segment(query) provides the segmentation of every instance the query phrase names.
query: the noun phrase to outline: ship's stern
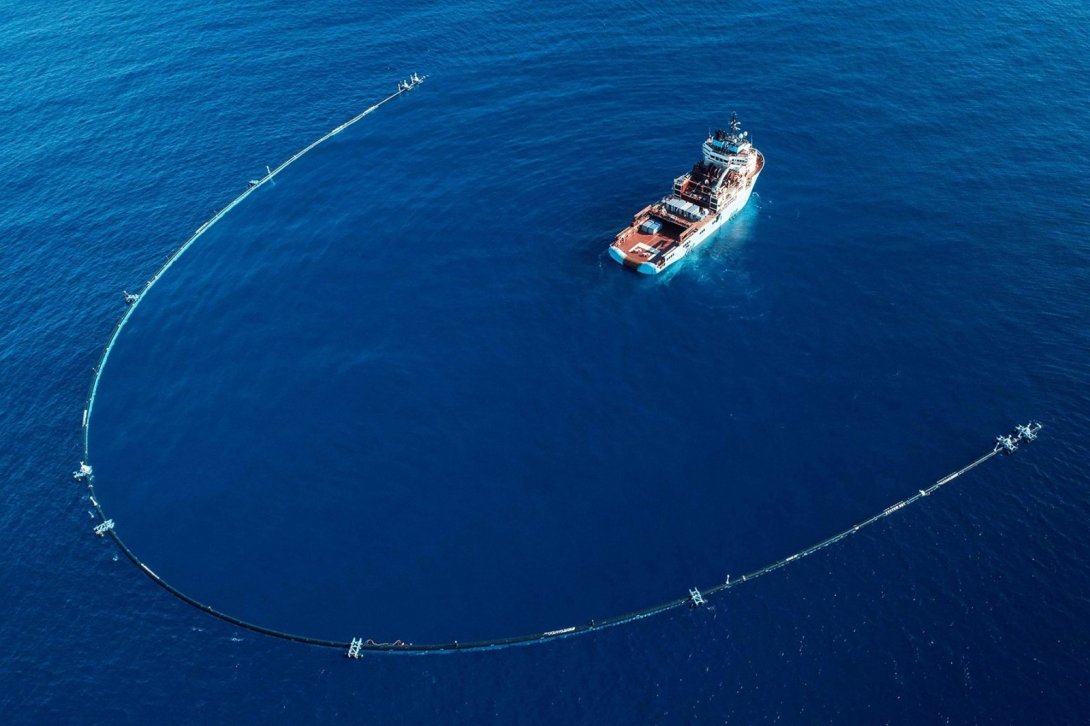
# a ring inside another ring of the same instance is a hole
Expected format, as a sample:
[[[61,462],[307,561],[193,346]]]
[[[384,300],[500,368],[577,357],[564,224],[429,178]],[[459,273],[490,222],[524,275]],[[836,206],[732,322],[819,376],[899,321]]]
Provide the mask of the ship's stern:
[[[609,253],[610,257],[627,269],[646,275],[652,275],[657,274],[661,271],[659,267],[652,263],[643,259],[637,258],[626,253],[614,244],[609,247]]]

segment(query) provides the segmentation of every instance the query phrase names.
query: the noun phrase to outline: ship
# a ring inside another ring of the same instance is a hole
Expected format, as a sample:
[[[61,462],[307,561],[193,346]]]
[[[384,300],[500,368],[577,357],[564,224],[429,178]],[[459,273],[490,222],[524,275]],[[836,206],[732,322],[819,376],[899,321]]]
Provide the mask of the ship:
[[[702,146],[703,158],[695,164],[690,172],[675,179],[671,194],[639,211],[630,225],[619,233],[609,248],[610,256],[625,267],[644,274],[658,274],[687,255],[725,224],[746,205],[764,165],[764,157],[752,144],[748,131],[742,131],[736,113],[732,113],[728,130],[719,129],[709,135]]]

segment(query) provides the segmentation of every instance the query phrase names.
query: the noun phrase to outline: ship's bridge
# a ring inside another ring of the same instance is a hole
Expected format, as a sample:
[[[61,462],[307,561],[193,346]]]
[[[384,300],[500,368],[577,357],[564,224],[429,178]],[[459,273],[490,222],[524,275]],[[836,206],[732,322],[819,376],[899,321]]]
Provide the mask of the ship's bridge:
[[[718,141],[712,136],[703,143],[703,155],[704,161],[722,168],[733,169],[742,173],[747,167],[747,151],[753,148],[748,139],[743,137],[734,137],[729,140]]]
[[[736,114],[732,114],[730,123],[729,130],[717,129],[703,144],[703,155],[705,162],[724,168],[732,169],[743,173],[749,165],[748,152],[753,148],[747,131],[742,131]]]

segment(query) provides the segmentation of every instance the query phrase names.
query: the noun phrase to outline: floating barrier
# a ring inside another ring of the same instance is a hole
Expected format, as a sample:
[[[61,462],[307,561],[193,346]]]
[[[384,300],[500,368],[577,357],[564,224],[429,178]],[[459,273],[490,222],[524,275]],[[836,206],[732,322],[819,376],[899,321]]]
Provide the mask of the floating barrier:
[[[163,264],[137,293],[122,291],[127,308],[115,325],[104,347],[90,385],[83,421],[83,439],[84,459],[88,459],[88,431],[99,380],[110,353],[121,331],[144,298],[146,294],[168,269],[206,232],[229,212],[296,161],[324,142],[337,135],[392,100],[413,90],[424,82],[428,76],[419,76],[414,73],[408,81],[399,81],[396,91],[330,131],[290,157],[274,169],[265,166],[267,174],[259,179],[250,179],[246,189],[196,229],[194,233],[176,250],[171,254]]]
[[[249,180],[246,189],[201,226],[170,256],[138,293],[123,292],[126,309],[112,330],[93,373],[86,404],[82,414],[83,461],[73,474],[74,480],[87,484],[90,502],[101,522],[93,527],[93,533],[100,537],[109,537],[127,558],[155,583],[180,600],[217,619],[259,634],[308,645],[338,649],[351,659],[361,658],[365,652],[412,654],[461,651],[485,651],[538,643],[585,634],[633,622],[686,606],[697,608],[707,603],[707,598],[768,574],[832,545],[932,494],[943,486],[999,454],[1012,454],[1022,445],[1036,440],[1042,424],[1034,422],[1019,426],[1010,435],[998,437],[991,451],[908,498],[892,505],[870,518],[803,550],[733,580],[728,574],[725,581],[704,589],[690,588],[687,596],[618,616],[540,633],[466,643],[414,644],[400,640],[380,642],[356,636],[347,641],[327,640],[292,634],[245,621],[220,611],[193,598],[171,585],[140,560],[125,544],[117,532],[114,520],[107,517],[95,494],[93,469],[89,462],[89,427],[99,380],[110,353],[121,331],[148,291],[183,253],[218,221],[255,191],[317,146],[348,128],[393,99],[416,88],[427,78],[414,73],[409,79],[398,82],[397,91],[371,106],[310,144],[273,169],[266,166],[266,176]]]
[[[94,528],[95,534],[110,537],[126,556],[157,584],[181,600],[218,619],[254,632],[290,641],[341,650],[349,658],[358,659],[366,652],[413,654],[460,651],[484,651],[537,643],[589,633],[633,622],[688,605],[693,608],[705,605],[708,597],[724,592],[768,574],[832,545],[932,494],[952,481],[1001,453],[1013,453],[1004,442],[998,440],[993,449],[974,461],[906,499],[892,505],[873,516],[809,547],[733,580],[727,575],[726,580],[706,589],[690,588],[688,596],[615,617],[540,633],[466,643],[455,642],[430,644],[416,644],[399,640],[381,643],[355,636],[348,641],[335,641],[296,635],[253,624],[217,610],[196,600],[169,584],[139,560],[120,538],[111,519],[107,519],[94,493],[93,476],[87,479],[91,502],[103,522]],[[1010,435],[1016,451],[1018,444],[1034,442],[1041,428],[1041,423],[1031,422]]]

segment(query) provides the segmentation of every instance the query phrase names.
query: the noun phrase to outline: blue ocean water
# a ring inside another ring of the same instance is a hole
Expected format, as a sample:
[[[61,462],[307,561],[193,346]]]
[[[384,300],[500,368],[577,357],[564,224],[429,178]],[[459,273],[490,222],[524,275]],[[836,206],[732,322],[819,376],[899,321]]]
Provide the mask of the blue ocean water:
[[[7,723],[208,721],[740,723],[1082,722],[1088,715],[1087,425],[1090,414],[1090,185],[1081,135],[1090,120],[1090,11],[1078,4],[848,3],[825,8],[786,0],[762,4],[405,5],[124,3],[5,5],[0,41],[4,73],[0,294],[1,494],[0,712]],[[71,483],[90,371],[122,306],[119,290],[137,288],[200,223],[263,171],[386,94],[414,69],[432,78],[313,152],[225,217],[158,281],[122,333],[101,380],[89,441],[99,497],[125,540],[158,574],[216,608],[273,627],[334,639],[468,640],[562,627],[670,599],[776,559],[872,514],[975,458],[1015,422],[1036,416],[1047,425],[1039,445],[985,466],[865,534],[692,610],[578,638],[503,652],[345,661],[334,652],[267,639],[213,620],[159,590],[108,543],[92,538],[85,490]],[[697,158],[699,141],[736,109],[768,161],[748,209],[698,254],[659,279],[637,278],[604,254],[611,236]]]

